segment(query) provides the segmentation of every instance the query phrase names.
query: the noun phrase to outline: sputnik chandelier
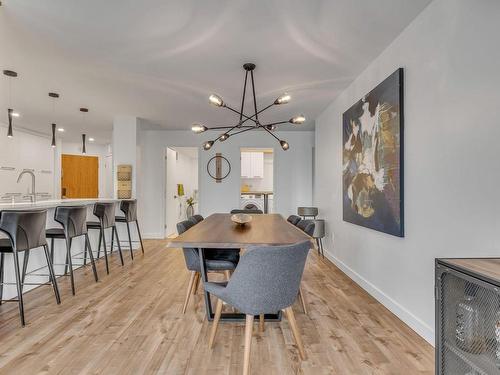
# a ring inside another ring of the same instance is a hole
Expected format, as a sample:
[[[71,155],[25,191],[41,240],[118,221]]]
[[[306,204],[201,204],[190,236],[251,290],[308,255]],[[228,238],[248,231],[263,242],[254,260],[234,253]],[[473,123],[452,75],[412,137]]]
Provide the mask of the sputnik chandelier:
[[[264,124],[260,122],[259,117],[261,113],[275,105],[280,105],[288,103],[292,97],[286,93],[277,98],[273,103],[259,110],[258,111],[256,100],[254,77],[253,72],[256,66],[254,63],[245,63],[243,67],[245,71],[245,75],[241,107],[239,111],[233,108],[223,101],[221,97],[215,94],[209,95],[209,102],[213,105],[227,109],[239,115],[239,120],[236,125],[230,126],[220,126],[208,127],[202,124],[197,123],[193,124],[191,130],[195,133],[202,133],[208,130],[213,130],[223,132],[216,139],[207,141],[203,143],[203,150],[210,150],[216,141],[222,142],[235,135],[254,130],[262,130],[267,132],[279,142],[283,150],[289,150],[289,145],[287,141],[279,139],[273,132],[277,127],[277,125],[288,123],[298,125],[304,123],[305,119],[303,115],[296,116],[288,120]],[[253,106],[254,114],[247,116],[244,112],[245,100],[247,84],[249,74],[251,79],[253,98]]]

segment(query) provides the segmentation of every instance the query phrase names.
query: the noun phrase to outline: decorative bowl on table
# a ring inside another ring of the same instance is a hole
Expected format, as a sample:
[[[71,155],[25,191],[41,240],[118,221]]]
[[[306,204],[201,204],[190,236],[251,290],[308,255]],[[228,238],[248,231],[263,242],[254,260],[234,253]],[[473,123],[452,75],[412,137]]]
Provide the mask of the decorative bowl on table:
[[[241,213],[237,214],[235,214],[231,216],[231,220],[238,225],[243,226],[248,223],[252,221],[252,216],[247,214]]]

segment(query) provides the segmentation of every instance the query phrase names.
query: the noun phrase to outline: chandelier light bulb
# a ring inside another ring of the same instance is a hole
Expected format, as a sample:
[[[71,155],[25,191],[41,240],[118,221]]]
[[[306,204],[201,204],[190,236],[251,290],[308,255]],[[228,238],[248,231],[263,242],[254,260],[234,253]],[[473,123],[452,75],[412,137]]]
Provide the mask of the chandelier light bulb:
[[[304,123],[306,119],[304,115],[298,115],[289,120],[290,123],[295,124],[300,124]]]
[[[289,94],[285,93],[276,99],[274,103],[276,105],[286,104],[291,100],[291,96]]]
[[[220,141],[224,141],[228,139],[230,135],[227,133],[223,133],[225,134],[222,134],[219,138]]]
[[[221,97],[215,94],[211,94],[209,97],[209,102],[214,105],[220,107],[224,105],[223,101]]]
[[[283,150],[285,151],[289,149],[289,145],[288,142],[284,141],[285,140],[280,140],[280,144]]]
[[[191,130],[195,133],[201,133],[206,131],[207,129],[207,127],[203,125],[197,123],[192,125]]]
[[[210,150],[214,143],[214,141],[207,141],[203,143],[203,149],[206,150]]]
[[[17,112],[12,112],[12,117],[16,117],[16,118],[20,117],[20,114]]]
[[[271,130],[269,131],[274,131],[276,129],[276,125],[266,125],[266,129]]]

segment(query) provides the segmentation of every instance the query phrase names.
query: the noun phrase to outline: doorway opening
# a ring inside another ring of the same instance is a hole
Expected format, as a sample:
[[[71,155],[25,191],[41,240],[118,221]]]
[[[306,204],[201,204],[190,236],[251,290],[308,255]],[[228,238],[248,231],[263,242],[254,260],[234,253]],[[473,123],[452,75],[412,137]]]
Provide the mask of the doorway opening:
[[[274,212],[274,157],[272,148],[241,148],[241,170],[240,209],[258,209],[265,213],[270,213]]]
[[[198,213],[198,147],[167,147],[165,155],[166,178],[165,233],[166,237],[175,236],[177,232],[176,228],[176,224],[181,221],[186,220],[188,217]]]

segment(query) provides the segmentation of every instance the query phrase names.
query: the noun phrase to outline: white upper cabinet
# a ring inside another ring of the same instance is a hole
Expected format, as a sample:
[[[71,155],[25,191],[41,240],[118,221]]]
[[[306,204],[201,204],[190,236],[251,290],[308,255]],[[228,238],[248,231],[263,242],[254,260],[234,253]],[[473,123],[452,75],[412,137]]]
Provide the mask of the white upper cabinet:
[[[241,152],[241,177],[246,178],[264,178],[264,156],[263,152]]]

